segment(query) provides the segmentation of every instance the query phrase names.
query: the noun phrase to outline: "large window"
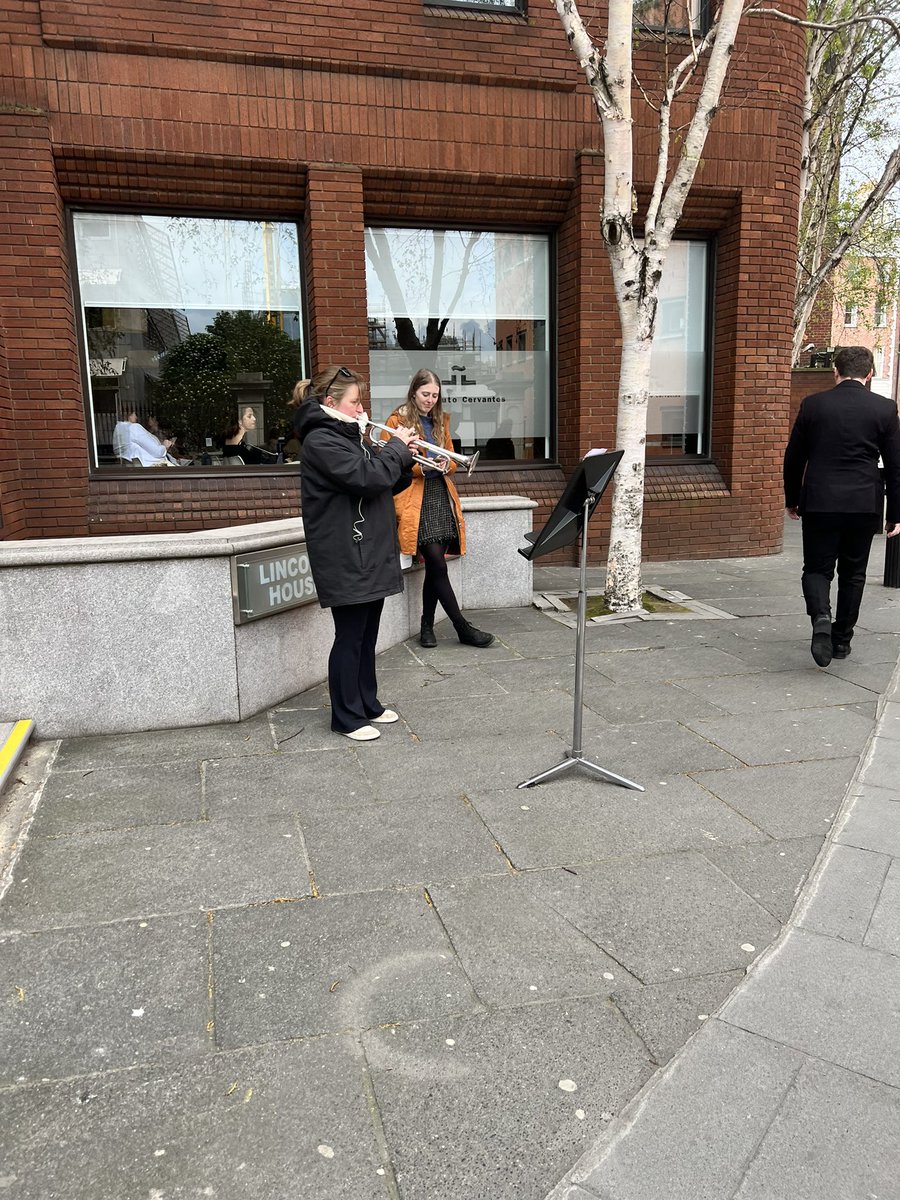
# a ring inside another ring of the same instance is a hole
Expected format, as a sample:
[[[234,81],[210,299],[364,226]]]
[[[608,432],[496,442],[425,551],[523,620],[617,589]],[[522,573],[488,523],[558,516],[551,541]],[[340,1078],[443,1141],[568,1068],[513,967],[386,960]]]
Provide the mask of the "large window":
[[[411,376],[423,366],[439,375],[453,438],[467,453],[479,449],[483,458],[499,460],[539,460],[549,457],[549,240],[544,235],[425,229],[371,228],[366,230],[368,319],[373,418],[383,421],[405,397]]]
[[[635,23],[639,29],[680,34],[705,34],[710,29],[713,5],[709,0],[636,0],[634,7]]]
[[[243,459],[275,464],[291,427],[286,403],[303,366],[299,261],[297,227],[287,223],[170,216],[74,213],[73,225],[89,389],[89,422],[94,467],[244,465],[224,441],[244,417],[243,444],[252,448]]]
[[[703,241],[674,241],[669,249],[660,289],[656,330],[651,353],[651,372],[646,449],[648,458],[657,457],[708,455],[708,359],[709,325],[708,314],[709,246]]]

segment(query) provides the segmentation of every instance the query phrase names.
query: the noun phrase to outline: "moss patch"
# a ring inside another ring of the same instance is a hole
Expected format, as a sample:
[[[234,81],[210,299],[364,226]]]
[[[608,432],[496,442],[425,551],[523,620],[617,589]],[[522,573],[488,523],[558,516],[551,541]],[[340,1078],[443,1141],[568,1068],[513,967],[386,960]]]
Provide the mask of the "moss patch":
[[[686,607],[669,600],[663,599],[650,592],[643,592],[642,597],[642,606],[645,611],[653,614],[682,613],[692,611]],[[598,616],[612,615],[603,595],[588,595],[586,602],[586,615],[589,620]],[[563,603],[572,611],[577,611],[578,597],[560,597]]]

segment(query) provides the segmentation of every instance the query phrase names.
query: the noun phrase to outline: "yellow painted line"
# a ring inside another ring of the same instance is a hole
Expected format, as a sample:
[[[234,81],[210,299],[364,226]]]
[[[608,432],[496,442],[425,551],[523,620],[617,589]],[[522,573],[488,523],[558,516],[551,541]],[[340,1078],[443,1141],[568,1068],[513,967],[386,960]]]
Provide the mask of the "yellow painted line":
[[[10,773],[21,754],[34,728],[34,720],[20,720],[15,723],[11,732],[0,749],[0,789],[1,789],[8,773]]]

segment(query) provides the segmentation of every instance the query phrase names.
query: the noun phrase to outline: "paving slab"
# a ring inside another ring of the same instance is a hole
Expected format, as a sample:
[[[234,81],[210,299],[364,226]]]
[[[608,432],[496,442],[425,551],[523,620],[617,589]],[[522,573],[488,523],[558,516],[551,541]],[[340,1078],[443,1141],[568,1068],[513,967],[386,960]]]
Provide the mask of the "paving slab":
[[[0,1007],[0,1084],[22,1083],[201,1056],[213,1050],[209,1034],[207,924],[204,914],[189,917],[161,918],[0,938],[0,975],[5,981],[6,1000]]]
[[[630,978],[627,972],[582,933],[527,889],[520,878],[508,876],[480,878],[429,887],[429,895],[477,995],[487,1004],[494,1007],[516,1006],[531,1002],[610,993],[612,989]]]
[[[654,1061],[662,1067],[720,1006],[746,975],[738,970],[648,985],[630,984],[616,987],[612,999],[646,1046]]]
[[[725,874],[783,924],[790,918],[803,885],[823,845],[823,837],[819,835],[736,847],[711,848],[705,851],[707,857]]]
[[[864,937],[865,945],[900,957],[900,862],[892,860],[868,928]]]
[[[109,768],[53,773],[47,781],[32,828],[35,834],[49,836],[93,832],[149,825],[199,820],[202,816],[201,771],[199,762],[174,762],[130,766],[124,762]]]
[[[602,653],[592,651],[586,654],[586,662],[617,682],[632,682],[638,680],[676,680],[713,675],[743,675],[755,669],[740,658],[715,647],[700,644],[680,646],[674,649],[654,648],[618,653]]]
[[[717,771],[692,772],[691,777],[774,839],[801,837],[808,834],[824,835],[830,827],[859,763],[855,757],[771,766],[747,767]]]
[[[601,1148],[592,1151],[567,1175],[570,1182],[605,1200],[722,1200],[735,1194],[747,1163],[778,1111],[803,1062],[803,1055],[710,1019],[691,1044],[691,1053],[672,1062],[639,1106],[631,1110],[631,1119],[639,1118],[640,1137],[628,1136],[629,1122],[623,1121]],[[552,1200],[568,1197],[564,1184],[552,1192]]]
[[[209,761],[204,767],[204,789],[205,813],[210,819],[231,818],[244,819],[274,814],[304,813],[318,807],[335,808],[359,804],[369,797],[368,783],[356,752],[344,738],[341,746],[331,750],[280,753]]]
[[[4,1151],[2,1177],[15,1200],[50,1200],[51,1196],[84,1200],[166,1200],[170,1197],[214,1196],[218,1200],[384,1200],[391,1167],[379,1148],[364,1095],[364,1066],[349,1039],[325,1038],[251,1051],[220,1054],[174,1067],[111,1073],[48,1086],[0,1091],[0,1137]]]
[[[685,776],[654,783],[644,794],[574,774],[525,790],[472,793],[469,798],[504,853],[516,868],[523,870],[589,862],[643,854],[658,854],[681,849],[705,849],[712,841],[728,844],[766,840],[763,833]]]
[[[873,851],[900,859],[900,806],[897,802],[898,793],[865,784],[862,793],[847,814],[840,828],[835,834],[835,842]]]
[[[900,1032],[896,1012],[896,997],[900,988],[900,959],[877,950],[854,945],[802,929],[792,929],[766,963],[765,970],[754,973],[726,1004],[720,1018],[728,1023],[897,1087],[900,1083]]]
[[[62,742],[54,767],[58,771],[84,771],[111,767],[124,763],[133,766],[186,760],[193,761],[268,752],[274,748],[268,718],[263,714],[239,724],[214,725],[131,734],[120,734],[67,739]]]
[[[798,709],[818,709],[866,702],[873,698],[869,690],[821,671],[799,671],[769,672],[745,676],[714,679],[680,680],[679,688],[700,698],[730,714],[792,712]]]
[[[421,699],[402,714],[412,732],[422,741],[459,743],[463,747],[470,737],[477,737],[489,733],[498,738],[515,737],[571,729],[573,722],[574,710],[572,698],[567,693],[545,691],[540,693],[512,694],[471,697],[465,706],[452,705],[440,700]],[[593,723],[606,725],[600,718],[593,716]]]
[[[708,737],[695,731],[694,726],[702,719],[685,717],[681,722],[670,720],[628,725],[608,726],[599,718],[584,722],[583,745],[585,756],[599,765],[644,785],[703,769],[722,769],[738,765],[739,759],[722,746],[714,745]]]
[[[867,784],[886,788],[896,788],[900,782],[900,740],[882,737],[879,733],[873,740],[871,751],[871,761],[866,764],[865,779]]]
[[[311,894],[308,864],[299,827],[290,817],[248,822],[200,822],[185,826],[159,826],[63,838],[35,838],[28,840],[17,866],[15,880],[0,911],[0,930],[31,930],[167,914]]]
[[[599,672],[586,670],[583,689],[584,701],[589,708],[611,724],[617,725],[660,720],[678,720],[688,716],[699,718],[725,715],[721,707],[686,688],[683,682],[675,683],[644,681],[632,683],[621,682],[613,686]],[[574,693],[574,678],[564,689]]]
[[[422,892],[338,897],[217,912],[212,923],[214,990],[217,1046],[230,1050],[242,1045],[346,1031],[482,1010],[447,936]]]
[[[803,1066],[754,1157],[734,1200],[822,1200],[826,1197],[839,1197],[843,1200],[894,1200],[899,1194],[897,1165],[900,1160],[900,1091],[813,1059]]]
[[[720,872],[701,854],[687,853],[580,867],[576,872],[568,870],[529,873],[526,881],[537,897],[555,909],[643,983],[660,982],[679,977],[715,974],[746,967],[775,936],[780,927],[770,914]]]
[[[763,713],[708,720],[687,718],[684,724],[749,766],[795,761],[816,760],[831,757],[838,758],[861,754],[872,731],[873,722],[855,712],[831,708],[823,710],[799,710],[785,717]]]
[[[832,844],[818,876],[809,891],[797,916],[798,925],[813,932],[857,943],[863,942],[879,901],[892,860],[886,856],[850,846]]]
[[[303,829],[311,866],[319,893],[323,895],[428,884],[480,874],[505,873],[510,867],[473,808],[459,797],[445,797],[391,801],[327,812],[321,809],[304,817]]]
[[[543,1196],[616,1111],[650,1074],[652,1066],[641,1043],[606,999],[584,999],[368,1032],[362,1037],[402,1200],[509,1200]]]

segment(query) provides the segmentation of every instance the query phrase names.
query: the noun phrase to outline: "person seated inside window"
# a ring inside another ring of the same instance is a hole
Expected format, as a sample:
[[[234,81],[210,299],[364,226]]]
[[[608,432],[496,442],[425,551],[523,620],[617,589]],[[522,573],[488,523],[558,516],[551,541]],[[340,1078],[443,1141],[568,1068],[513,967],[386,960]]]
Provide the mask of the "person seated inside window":
[[[171,439],[166,438],[161,440],[139,423],[136,411],[129,411],[124,420],[117,422],[113,432],[113,448],[116,455],[122,462],[146,467],[176,465],[174,459],[170,459],[169,450],[173,443]]]
[[[238,422],[227,428],[223,435],[222,450],[223,458],[238,458],[245,464],[254,465],[264,463],[275,463],[277,454],[254,445],[247,444],[244,439],[246,434],[255,430],[257,423],[256,415],[251,405],[242,406]]]

